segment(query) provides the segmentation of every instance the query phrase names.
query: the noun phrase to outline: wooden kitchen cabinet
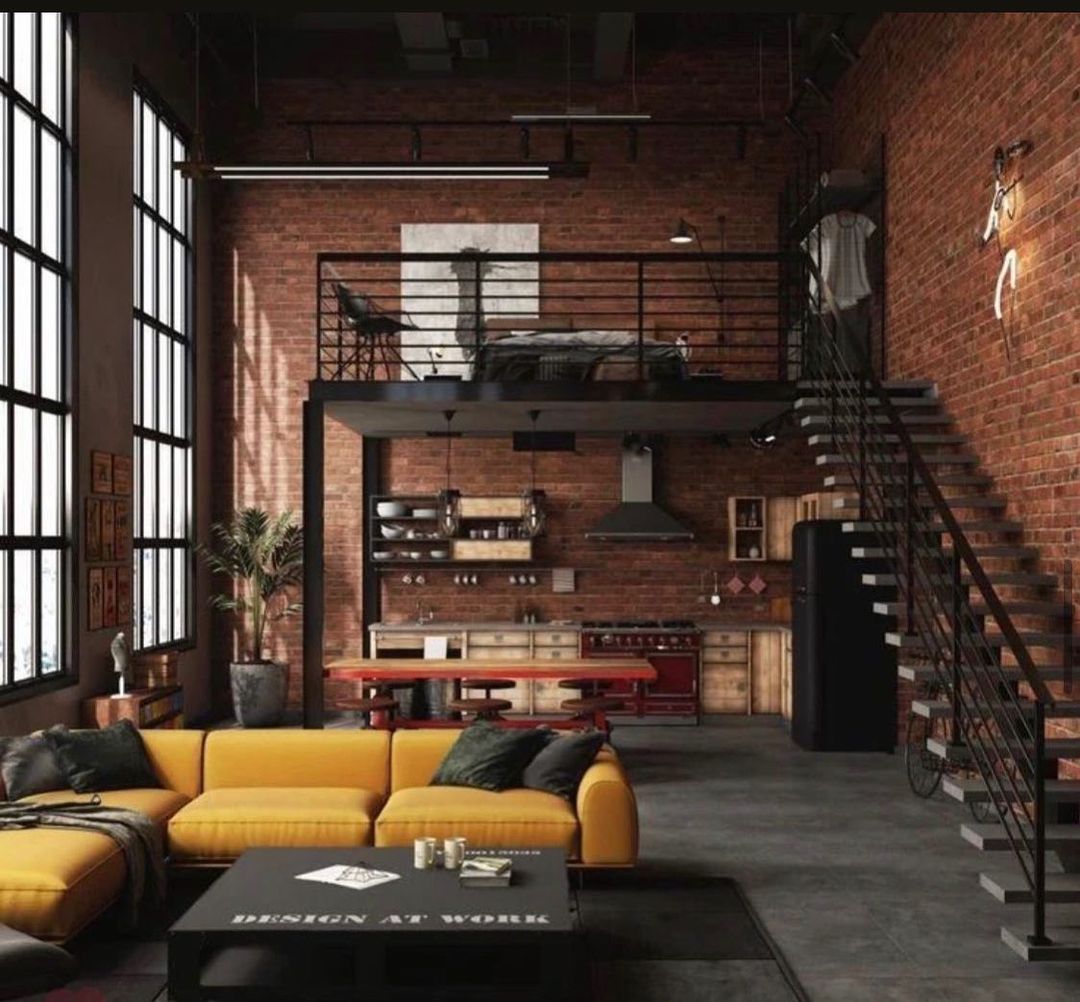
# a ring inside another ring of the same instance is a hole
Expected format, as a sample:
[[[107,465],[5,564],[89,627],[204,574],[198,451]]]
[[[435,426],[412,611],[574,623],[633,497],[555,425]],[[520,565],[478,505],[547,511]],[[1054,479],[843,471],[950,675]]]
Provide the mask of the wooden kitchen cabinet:
[[[768,498],[766,505],[766,555],[768,560],[787,561],[792,560],[792,529],[797,519],[798,509],[798,498],[781,496]]]
[[[783,645],[783,632],[779,630],[754,630],[751,635],[750,672],[750,713],[777,714],[781,712],[781,684]]]
[[[792,635],[790,631],[783,631],[783,648],[781,666],[781,714],[784,720],[790,721],[792,714]]]
[[[790,702],[790,667],[785,668],[785,657],[789,662],[790,632],[764,623],[760,628],[745,630],[706,630],[703,637],[702,662],[702,710],[706,713],[729,714],[781,714]]]

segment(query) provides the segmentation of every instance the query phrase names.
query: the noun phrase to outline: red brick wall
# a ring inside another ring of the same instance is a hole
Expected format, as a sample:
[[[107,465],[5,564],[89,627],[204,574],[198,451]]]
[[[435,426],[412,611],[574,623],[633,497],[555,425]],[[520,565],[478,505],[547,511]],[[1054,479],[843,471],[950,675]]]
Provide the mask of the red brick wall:
[[[775,245],[776,196],[790,157],[791,135],[779,125],[750,133],[745,161],[736,160],[734,134],[643,131],[637,164],[627,163],[624,135],[581,135],[578,155],[594,164],[588,180],[546,183],[349,185],[289,183],[223,185],[216,191],[215,398],[220,443],[215,479],[218,515],[241,503],[301,509],[301,404],[314,369],[314,256],[321,251],[398,250],[402,222],[537,222],[542,250],[663,250],[674,221],[681,215],[701,225],[706,242],[715,238],[715,216],[726,214],[729,249],[772,249]],[[698,568],[720,566],[721,513],[727,495],[737,489],[801,491],[818,483],[804,445],[766,457],[675,442],[662,463],[671,507],[703,529],[704,541],[689,548],[585,547],[579,529],[617,499],[617,458],[613,443],[582,441],[583,456],[541,457],[541,479],[554,496],[556,534],[545,558],[583,568],[581,592],[570,600],[543,602],[550,615],[686,613],[693,610]],[[261,125],[219,131],[218,147],[234,157],[302,157],[302,133],[278,124],[291,117],[507,117],[512,111],[558,108],[566,98],[558,86],[547,92],[534,83],[268,81],[262,83]],[[327,439],[327,651],[358,650],[360,639],[360,442],[352,432],[331,421]],[[639,71],[640,107],[663,117],[752,116],[758,111],[756,49],[676,52]],[[524,483],[524,457],[511,455],[507,443],[465,443],[472,473],[459,461],[463,483],[517,491]],[[517,134],[424,136],[424,157],[517,158]],[[442,470],[430,443],[395,444],[389,458],[392,488],[437,489]],[[327,130],[316,135],[320,158],[406,158],[408,133],[388,149],[388,137]],[[456,611],[509,616],[520,591],[492,583],[477,597],[434,586],[424,594],[444,615]],[[783,54],[766,51],[765,108],[775,121],[787,97]],[[575,100],[610,111],[626,108],[628,89],[582,86],[575,88]],[[300,623],[294,621],[278,632],[275,652],[300,664]],[[388,606],[399,614],[413,606],[415,591],[388,584]],[[786,570],[766,568],[770,597],[786,589]],[[534,158],[558,157],[557,135],[550,149],[539,135],[533,141]],[[233,639],[223,627],[219,639],[219,660],[228,656]],[[225,106],[219,121],[245,121],[245,114]]]
[[[1080,225],[1080,17],[1069,13],[885,14],[836,93],[833,114],[835,163],[860,163],[880,132],[885,132],[887,155],[887,292],[889,375],[934,377],[958,425],[1009,502],[1008,515],[1023,522],[1025,541],[1041,548],[1041,570],[1061,574],[1064,562],[1080,555],[1080,282],[1076,276]],[[993,188],[990,158],[995,147],[1021,138],[1032,139],[1035,151],[1022,162],[1016,217],[1003,226],[1003,243],[1018,250],[1020,275],[1010,359],[1006,356],[991,302],[999,264],[995,248],[978,246]]]

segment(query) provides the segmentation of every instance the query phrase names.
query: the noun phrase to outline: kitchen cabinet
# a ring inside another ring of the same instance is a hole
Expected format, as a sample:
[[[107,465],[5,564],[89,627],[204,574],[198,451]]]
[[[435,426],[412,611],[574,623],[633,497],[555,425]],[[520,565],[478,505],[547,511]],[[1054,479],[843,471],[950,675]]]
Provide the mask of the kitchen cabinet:
[[[787,561],[792,560],[792,529],[797,519],[798,499],[794,497],[780,496],[767,498],[766,513],[765,551],[768,560]]]
[[[770,624],[764,624],[741,630],[706,629],[703,636],[702,663],[702,710],[706,713],[729,714],[777,714],[783,712],[785,701],[785,685],[790,692],[790,683],[785,680],[785,652],[790,650],[790,631]]]
[[[821,519],[842,519],[850,517],[852,511],[835,507],[835,502],[845,496],[838,492],[823,491],[804,494],[797,499],[797,521],[807,521]]]
[[[790,722],[792,713],[792,635],[790,630],[784,630],[783,635],[783,647],[781,665],[781,714],[784,720]]]

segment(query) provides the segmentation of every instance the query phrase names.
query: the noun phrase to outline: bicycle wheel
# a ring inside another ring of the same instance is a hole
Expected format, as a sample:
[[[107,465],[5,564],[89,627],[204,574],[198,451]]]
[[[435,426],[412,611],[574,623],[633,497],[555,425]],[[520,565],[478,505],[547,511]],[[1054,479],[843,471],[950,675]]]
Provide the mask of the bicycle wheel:
[[[925,717],[912,713],[908,719],[905,740],[905,767],[910,788],[915,795],[925,799],[932,796],[940,784],[945,762],[927,750],[926,740],[933,735],[932,721]]]

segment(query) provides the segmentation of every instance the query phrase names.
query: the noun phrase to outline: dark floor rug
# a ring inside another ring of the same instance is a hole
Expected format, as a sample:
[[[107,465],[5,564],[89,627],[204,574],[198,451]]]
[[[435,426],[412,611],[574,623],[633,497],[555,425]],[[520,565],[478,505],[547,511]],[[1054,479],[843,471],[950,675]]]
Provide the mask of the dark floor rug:
[[[701,1002],[722,999],[726,1002],[798,1002],[806,997],[735,881],[727,878],[645,870],[591,872],[575,883],[571,897],[592,969],[592,1002]],[[119,933],[112,916],[106,916],[68,946],[79,962],[81,977],[60,992],[32,997],[34,1002],[166,1002],[166,929],[199,897],[213,879],[213,871],[187,871],[172,878],[167,907],[159,914],[147,917],[135,933]]]

